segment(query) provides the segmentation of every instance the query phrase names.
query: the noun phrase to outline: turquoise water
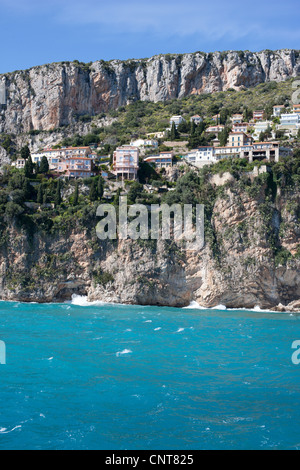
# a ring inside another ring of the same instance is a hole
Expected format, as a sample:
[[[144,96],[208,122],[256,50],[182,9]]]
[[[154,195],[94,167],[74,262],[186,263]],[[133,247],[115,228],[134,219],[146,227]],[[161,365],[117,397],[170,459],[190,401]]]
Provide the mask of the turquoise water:
[[[139,450],[254,449],[300,449],[300,367],[292,363],[292,342],[300,337],[300,317],[289,314],[224,310],[181,309],[112,305],[28,304],[0,302],[0,339],[6,343],[6,365],[0,365],[0,449],[72,449]]]

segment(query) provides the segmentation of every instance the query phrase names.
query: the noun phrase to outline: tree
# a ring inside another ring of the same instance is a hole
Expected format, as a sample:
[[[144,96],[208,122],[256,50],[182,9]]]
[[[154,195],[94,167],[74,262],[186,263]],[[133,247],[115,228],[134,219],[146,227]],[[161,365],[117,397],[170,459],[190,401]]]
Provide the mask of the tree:
[[[47,204],[48,202],[48,192],[46,188],[45,191],[43,193],[43,204]]]
[[[39,184],[38,188],[37,197],[37,202],[38,204],[42,204],[43,202],[43,191],[42,184]]]
[[[21,148],[21,158],[27,160],[30,156],[31,155],[30,152],[28,145],[27,145]]]
[[[60,205],[62,201],[61,197],[61,193],[60,180],[59,181],[58,179],[57,184],[56,192],[54,200],[55,206],[59,206]]]
[[[92,202],[97,200],[98,194],[97,190],[96,181],[97,180],[93,179],[91,184],[89,197]]]
[[[226,124],[227,119],[230,114],[230,110],[229,112],[228,108],[222,108],[220,111],[220,124]]]
[[[229,129],[227,127],[223,127],[225,128],[219,133],[220,146],[226,146],[228,139],[229,133]]]
[[[25,163],[24,170],[26,179],[27,178],[32,178],[33,174],[33,168],[34,168],[32,160],[30,154],[29,155]]]
[[[265,140],[265,133],[263,132],[262,131],[259,135],[259,140],[260,142],[264,142]]]
[[[23,188],[24,196],[25,200],[30,198],[32,193],[32,185],[31,187],[30,182],[27,177],[24,179]]]
[[[73,206],[77,206],[78,204],[79,195],[78,186],[78,182],[76,182],[74,194],[73,199]]]
[[[244,122],[249,122],[249,121],[252,117],[253,116],[253,112],[246,107],[248,106],[244,106],[243,114],[243,118]]]
[[[190,124],[190,135],[193,136],[195,132],[195,128],[196,128],[194,120],[192,120]]]
[[[118,188],[115,197],[114,195],[113,205],[117,207],[119,206],[119,200],[121,193],[121,188]]]
[[[272,130],[270,126],[268,124],[268,126],[265,132],[265,137],[269,138],[272,137]]]
[[[174,122],[172,122],[171,130],[170,134],[170,138],[172,142],[173,141],[177,139],[178,137],[179,139],[179,133]]]
[[[104,181],[101,175],[100,177],[99,175],[98,180],[97,191],[98,195],[97,193],[99,199],[101,199],[103,197],[104,189]]]
[[[179,124],[177,129],[179,133],[188,133],[190,129],[190,127],[189,122],[188,124],[185,120]]]
[[[136,202],[137,197],[141,196],[143,189],[143,185],[137,182],[134,182],[131,186],[129,191],[128,193],[128,197],[131,202],[134,203]]]
[[[46,156],[43,156],[39,167],[39,172],[44,174],[48,173],[49,169],[49,165],[48,160]]]

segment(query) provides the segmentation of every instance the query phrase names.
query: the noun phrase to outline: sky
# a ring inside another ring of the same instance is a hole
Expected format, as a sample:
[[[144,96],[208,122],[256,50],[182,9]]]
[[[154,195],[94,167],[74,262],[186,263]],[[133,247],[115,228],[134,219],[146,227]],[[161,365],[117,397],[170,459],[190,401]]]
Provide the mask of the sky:
[[[33,66],[54,62],[78,60],[84,62],[99,60],[146,58],[157,54],[194,52],[199,51],[208,52],[230,50],[244,50],[259,51],[265,49],[300,48],[300,15],[299,0],[254,0],[243,2],[239,0],[226,1],[216,0],[151,0],[147,2],[138,0],[0,0],[0,27],[1,47],[0,73],[29,68]]]

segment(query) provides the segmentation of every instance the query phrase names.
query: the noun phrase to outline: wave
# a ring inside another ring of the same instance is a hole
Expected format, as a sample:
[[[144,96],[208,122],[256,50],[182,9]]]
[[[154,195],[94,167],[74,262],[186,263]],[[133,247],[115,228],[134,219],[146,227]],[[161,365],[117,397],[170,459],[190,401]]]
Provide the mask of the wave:
[[[211,310],[216,310],[237,311],[246,311],[268,313],[277,313],[276,311],[268,309],[263,309],[259,306],[258,305],[253,308],[229,308],[222,304],[212,307],[206,307],[202,306],[198,303],[195,301],[191,301],[190,305],[186,307],[182,307],[185,309],[190,309]],[[282,312],[285,313],[289,313],[287,312]]]
[[[195,301],[192,301],[189,306],[183,307],[183,309],[206,309],[206,308],[202,306]]]
[[[22,426],[20,425],[18,425],[16,426],[10,430],[7,430],[7,428],[0,428],[0,434],[7,434],[11,432],[12,432],[17,429],[22,428]]]
[[[123,355],[129,354],[133,352],[132,351],[128,349],[124,349],[123,351],[120,351],[116,353],[116,356],[119,357]]]
[[[75,294],[73,294],[72,297],[71,304],[75,306],[79,306],[83,307],[90,306],[101,306],[109,304],[108,302],[98,301],[90,301],[86,300],[89,298],[86,296],[82,296]]]
[[[227,310],[227,308],[226,306],[221,304],[213,307],[207,307],[201,306],[198,302],[194,301],[191,301],[190,305],[182,308],[187,309],[193,309],[210,310]]]

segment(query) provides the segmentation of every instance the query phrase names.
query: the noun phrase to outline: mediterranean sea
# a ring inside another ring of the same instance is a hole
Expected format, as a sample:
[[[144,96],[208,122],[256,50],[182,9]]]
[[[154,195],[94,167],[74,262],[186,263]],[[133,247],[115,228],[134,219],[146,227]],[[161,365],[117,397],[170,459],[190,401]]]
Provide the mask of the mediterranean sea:
[[[300,449],[300,366],[292,362],[292,343],[300,338],[300,317],[295,314],[257,311],[197,308],[196,303],[185,309],[88,303],[78,296],[71,303],[53,304],[25,304],[17,302],[0,302],[0,340],[6,344],[6,364],[0,364],[0,449],[71,449],[137,450]]]

